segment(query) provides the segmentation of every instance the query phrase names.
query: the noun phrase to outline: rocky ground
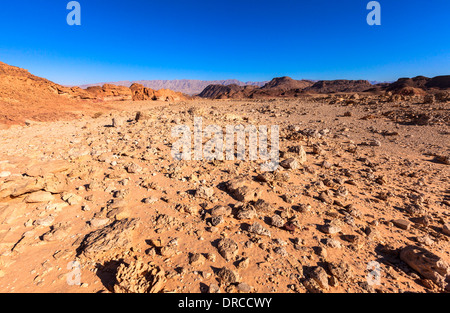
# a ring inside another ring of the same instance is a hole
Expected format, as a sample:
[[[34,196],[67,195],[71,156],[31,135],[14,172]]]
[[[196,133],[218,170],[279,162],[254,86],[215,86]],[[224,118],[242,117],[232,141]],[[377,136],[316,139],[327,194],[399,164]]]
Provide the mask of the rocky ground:
[[[110,105],[117,109],[91,117],[85,116],[72,121],[33,123],[0,131],[0,292],[328,292],[446,292],[450,279],[450,239],[449,102],[424,103],[401,99],[360,97],[354,95],[313,97],[293,100],[225,101],[199,100],[170,103],[157,101],[118,102]],[[280,125],[281,167],[274,173],[260,172],[260,161],[175,161],[171,155],[171,127],[182,124],[192,127],[194,115],[203,117],[203,125]]]

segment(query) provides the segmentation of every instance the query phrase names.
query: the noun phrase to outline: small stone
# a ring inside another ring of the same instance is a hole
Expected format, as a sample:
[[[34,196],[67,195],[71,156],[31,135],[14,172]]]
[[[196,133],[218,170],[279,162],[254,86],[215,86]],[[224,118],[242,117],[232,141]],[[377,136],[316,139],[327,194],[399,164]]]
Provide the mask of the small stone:
[[[325,242],[325,245],[331,248],[335,248],[340,249],[342,246],[340,241],[336,239],[330,238],[326,238],[324,242]]]
[[[126,168],[127,172],[131,174],[138,173],[142,171],[142,168],[138,165],[136,163],[133,163],[129,164]]]
[[[220,240],[218,244],[218,253],[228,261],[232,260],[233,259],[237,256],[239,248],[238,249],[238,244],[233,240],[229,238],[225,238],[221,240]]]
[[[443,233],[449,236],[450,236],[450,224],[446,223],[448,224],[444,224],[442,229]]]
[[[276,214],[272,216],[270,220],[272,226],[278,227],[281,228],[285,225],[285,221],[278,215]]]
[[[280,164],[283,168],[287,169],[291,169],[294,170],[299,168],[299,166],[297,160],[293,158],[289,158],[289,159],[284,160],[280,162]]]
[[[309,271],[308,276],[316,282],[322,289],[327,290],[329,289],[328,278],[328,276],[324,268],[318,266]]]
[[[236,273],[225,267],[221,268],[217,274],[217,275],[221,283],[228,285],[229,284],[233,284],[237,282],[238,281],[238,277]]]
[[[230,215],[232,211],[230,207],[226,206],[222,206],[218,205],[219,206],[215,206],[211,211],[211,216],[214,217],[222,216],[226,217]]]
[[[220,289],[218,285],[214,284],[211,284],[209,287],[208,293],[220,293]]]
[[[400,228],[405,230],[409,230],[411,226],[412,223],[409,221],[401,219],[396,219],[398,220],[393,220],[392,223],[396,226]]]
[[[2,171],[4,172],[0,172],[0,178],[5,178],[10,176],[11,174],[11,172],[7,171]]]
[[[248,229],[248,232],[263,236],[271,237],[271,232],[265,228],[260,224],[257,222],[253,223]]]
[[[334,203],[333,202],[333,200],[330,195],[326,192],[321,192],[319,196],[319,199],[325,203],[330,204]]]
[[[275,253],[280,255],[284,257],[288,256],[288,253],[284,247],[276,247],[274,250]]]
[[[195,254],[191,254],[189,258],[189,264],[193,265],[194,266],[199,266],[203,265],[205,261],[205,257],[200,253],[193,253]]]
[[[328,234],[335,234],[341,232],[341,228],[339,226],[331,224],[327,224],[321,227],[322,231]]]
[[[237,268],[242,269],[248,268],[250,261],[251,260],[247,257],[248,258],[244,258],[239,261],[237,265]]]
[[[236,287],[236,290],[237,288],[238,292],[245,293],[250,293],[252,291],[252,287],[245,283],[239,283]]]
[[[206,259],[212,262],[215,262],[216,260],[216,254],[212,253],[207,253],[206,255]]]
[[[214,216],[216,217],[212,217],[211,222],[211,223],[213,226],[217,226],[222,223],[224,222],[224,217],[222,216]]]
[[[443,155],[437,155],[439,156],[435,156],[435,161],[443,164],[450,165],[450,156],[446,155],[445,156]]]
[[[177,251],[176,247],[175,246],[171,246],[167,245],[168,246],[163,246],[160,250],[160,254],[165,257],[171,257],[175,255]]]
[[[82,200],[83,198],[80,196],[70,193],[64,193],[62,196],[62,200],[66,201],[69,205],[75,205],[79,204]]]
[[[214,195],[214,191],[213,188],[205,187],[206,186],[202,186],[196,190],[195,197],[203,199],[208,200]]]
[[[316,251],[317,255],[324,258],[327,258],[328,254],[327,255],[327,250],[325,248],[321,247],[317,247],[315,251]]]
[[[89,223],[92,227],[99,227],[107,225],[110,221],[110,219],[108,218],[94,218],[90,220]]]
[[[155,197],[151,197],[143,199],[143,201],[142,202],[146,204],[152,204],[157,202],[158,200],[159,202],[159,198]]]

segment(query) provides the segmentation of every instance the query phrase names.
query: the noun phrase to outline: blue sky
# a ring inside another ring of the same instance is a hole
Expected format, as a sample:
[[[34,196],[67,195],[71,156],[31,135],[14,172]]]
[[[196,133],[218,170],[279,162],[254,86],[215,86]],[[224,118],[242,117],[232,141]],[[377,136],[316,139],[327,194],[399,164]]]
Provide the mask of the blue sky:
[[[66,22],[68,0],[3,1],[0,5],[0,61],[27,69],[32,73],[62,84],[79,84],[109,81],[155,79],[223,79],[234,78],[246,81],[268,80],[278,76],[290,76],[297,79],[365,79],[382,81],[419,75],[432,76],[450,74],[450,0],[381,0],[381,26],[369,26],[366,22],[368,0],[279,0],[275,1],[255,0],[229,0],[139,1],[135,0],[119,1],[79,0],[81,7],[81,26],[69,26]]]

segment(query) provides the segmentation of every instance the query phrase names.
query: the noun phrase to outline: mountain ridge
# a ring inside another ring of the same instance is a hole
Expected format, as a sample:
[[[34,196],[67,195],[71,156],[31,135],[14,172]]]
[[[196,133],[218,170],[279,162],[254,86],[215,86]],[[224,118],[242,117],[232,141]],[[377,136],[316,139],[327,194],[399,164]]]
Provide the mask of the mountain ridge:
[[[253,82],[254,81],[243,82],[236,79],[214,80],[203,80],[181,79],[176,79],[174,80],[142,80],[128,81],[128,80],[113,82],[107,82],[88,84],[78,85],[76,86],[85,89],[89,87],[102,86],[105,84],[112,84],[118,86],[130,87],[134,84],[140,84],[146,88],[150,88],[155,90],[168,89],[190,95],[196,95],[200,93],[209,85],[223,85],[254,86],[261,87],[269,81]]]

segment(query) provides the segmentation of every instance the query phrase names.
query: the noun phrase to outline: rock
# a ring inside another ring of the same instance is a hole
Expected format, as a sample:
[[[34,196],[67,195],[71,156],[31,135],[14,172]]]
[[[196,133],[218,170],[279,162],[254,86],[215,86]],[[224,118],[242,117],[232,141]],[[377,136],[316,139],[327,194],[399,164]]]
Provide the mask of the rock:
[[[164,257],[169,258],[173,256],[177,253],[177,249],[176,246],[172,245],[168,245],[161,247],[159,251],[161,255],[162,256]]]
[[[61,160],[56,160],[54,161],[50,161],[34,165],[28,168],[25,172],[27,176],[32,177],[45,176],[45,175],[58,173],[65,172],[71,169],[72,165],[67,161]]]
[[[215,206],[211,211],[211,216],[214,217],[222,216],[225,217],[230,216],[232,212],[232,210],[230,207],[226,206],[222,206],[218,205],[219,206]]]
[[[76,205],[80,203],[83,199],[82,197],[72,193],[64,193],[62,196],[62,200],[67,202],[70,205]]]
[[[415,219],[414,218],[414,223],[422,225],[426,227],[430,226],[432,224],[433,220],[433,218],[432,217],[428,215],[424,215],[424,216],[419,217]]]
[[[319,199],[325,203],[330,204],[332,204],[333,203],[333,199],[331,197],[328,193],[328,192],[323,191],[325,192],[321,192],[319,196]]]
[[[199,266],[203,265],[205,261],[205,257],[200,253],[194,253],[189,256],[189,264],[193,265],[194,266]]]
[[[119,127],[123,126],[126,119],[124,118],[119,117],[116,117],[112,118],[112,127]]]
[[[110,219],[108,218],[94,218],[90,220],[89,223],[92,227],[101,227],[107,225],[110,221]]]
[[[40,178],[23,177],[9,181],[1,186],[0,198],[13,197],[19,197],[25,194],[34,193],[32,192],[40,191],[44,188],[45,184],[44,180]]]
[[[446,155],[445,156],[443,155],[437,155],[439,156],[435,156],[435,160],[436,162],[448,165],[450,165],[450,156]]]
[[[310,277],[308,278],[314,279],[316,282],[322,289],[327,290],[329,289],[328,278],[328,276],[326,272],[322,267],[318,266],[310,270],[307,275]]]
[[[332,224],[325,224],[327,225],[323,225],[321,228],[322,231],[328,234],[335,234],[341,232],[341,228],[339,226]]]
[[[252,205],[246,204],[239,208],[239,209],[236,215],[236,218],[240,220],[247,219],[252,219],[256,217],[257,215],[255,208]]]
[[[289,159],[284,160],[280,162],[280,164],[282,167],[286,169],[290,169],[294,170],[299,168],[299,165],[297,160],[293,158],[289,158]]]
[[[288,256],[288,253],[284,247],[276,247],[273,251],[277,254],[278,254],[284,257]]]
[[[259,197],[261,193],[259,190],[251,189],[251,188],[247,186],[242,186],[244,187],[240,187],[233,192],[233,196],[236,200],[246,202],[256,201]]]
[[[396,226],[400,228],[405,230],[409,230],[412,224],[410,221],[408,221],[401,219],[397,219],[399,220],[393,220],[392,223]]]
[[[328,263],[328,268],[329,272],[341,282],[344,283],[349,283],[351,279],[353,279],[354,275],[353,271],[350,265],[346,262],[341,261],[339,262],[332,262]]]
[[[318,145],[316,144],[315,144],[312,146],[313,150],[312,149],[313,154],[322,155],[326,154],[325,153],[325,150]]]
[[[237,268],[241,269],[245,269],[248,268],[250,262],[250,258],[247,257],[242,259],[238,262],[237,267]]]
[[[42,236],[42,240],[49,242],[59,241],[60,242],[66,239],[69,235],[70,229],[71,231],[71,226],[68,224],[61,224],[61,223],[51,228],[53,229],[46,233]]]
[[[225,239],[220,240],[218,244],[218,251],[220,255],[228,261],[235,259],[238,253],[239,247],[238,249],[238,245],[234,240],[227,238],[223,238]]]
[[[320,286],[316,281],[315,279],[308,277],[302,281],[302,283],[309,293],[323,293],[323,289]]]
[[[403,248],[400,253],[400,259],[410,266],[414,270],[425,278],[431,280],[435,283],[440,287],[444,288],[446,284],[446,279],[450,279],[450,265],[440,257],[427,250],[423,248],[411,245]]]
[[[331,248],[335,248],[340,249],[342,246],[340,241],[336,239],[330,238],[326,238],[324,241],[325,245]]]
[[[136,227],[138,223],[138,219],[125,219],[116,221],[111,224],[93,232],[92,232],[86,236],[77,250],[77,254],[80,255],[91,256],[106,252],[113,251],[117,249],[126,249],[131,242],[133,231]]]
[[[164,270],[158,266],[150,262],[145,264],[142,260],[131,261],[130,264],[123,263],[118,267],[116,277],[117,284],[114,287],[114,293],[157,293],[161,291],[165,282],[166,282]]]
[[[128,209],[125,207],[120,207],[118,208],[110,209],[107,213],[106,217],[110,219],[122,220],[123,219],[128,218],[130,217],[130,213]]]
[[[254,205],[254,207],[257,211],[258,212],[268,213],[273,212],[273,210],[270,204],[262,199],[258,199]]]
[[[231,270],[225,267],[223,267],[218,271],[217,276],[219,280],[221,283],[226,285],[233,284],[237,282],[238,282],[238,277],[236,273],[235,273]]]
[[[49,202],[54,200],[55,198],[50,192],[40,191],[36,191],[38,192],[34,192],[28,195],[24,200],[27,203],[34,203]]]
[[[450,236],[450,224],[446,223],[448,224],[444,224],[442,229],[443,233],[449,236]]]
[[[212,253],[207,253],[206,255],[206,259],[212,262],[215,262],[216,260],[216,254]]]
[[[218,216],[212,217],[211,222],[212,226],[217,226],[224,222],[224,217],[220,215],[221,216]]]
[[[214,195],[214,189],[209,187],[201,186],[196,191],[195,196],[198,198],[208,200]]]
[[[296,158],[298,163],[300,164],[304,164],[307,160],[307,156],[303,146],[293,146],[295,147],[290,147],[288,148],[288,152],[289,152],[297,154],[297,156]]]
[[[141,167],[135,163],[130,163],[130,164],[126,166],[126,168],[127,172],[131,174],[140,173],[142,171],[142,167]]]
[[[220,289],[218,285],[216,284],[212,284],[209,286],[208,293],[220,293]]]
[[[278,215],[276,214],[272,216],[270,220],[272,226],[279,227],[277,228],[282,228],[285,224],[285,220]]]
[[[328,254],[327,250],[323,247],[319,246],[320,247],[316,247],[315,250],[316,254],[321,257],[326,259],[328,255]]]
[[[55,218],[51,215],[44,218],[39,219],[34,222],[34,224],[39,226],[43,226],[47,227],[52,225],[55,219]]]
[[[263,236],[271,237],[271,232],[265,228],[260,224],[257,222],[253,223],[248,229],[248,232]]]
[[[135,117],[135,121],[138,122],[150,119],[152,118],[150,114],[151,113],[141,111],[137,111]]]
[[[226,187],[228,191],[232,197],[239,201],[246,202],[256,201],[260,196],[261,194],[261,190],[255,188],[251,188],[248,186],[246,181],[242,179],[234,179],[236,180],[231,180],[226,183]]]
[[[236,288],[238,292],[243,293],[250,293],[252,291],[252,287],[245,283],[240,283],[238,284],[237,284]]]
[[[10,176],[11,174],[11,172],[7,171],[4,171],[0,172],[0,178],[5,178]]]
[[[110,211],[113,210],[117,209],[126,208],[128,204],[128,202],[126,200],[117,198],[115,199],[114,199],[108,204],[108,208]]]

